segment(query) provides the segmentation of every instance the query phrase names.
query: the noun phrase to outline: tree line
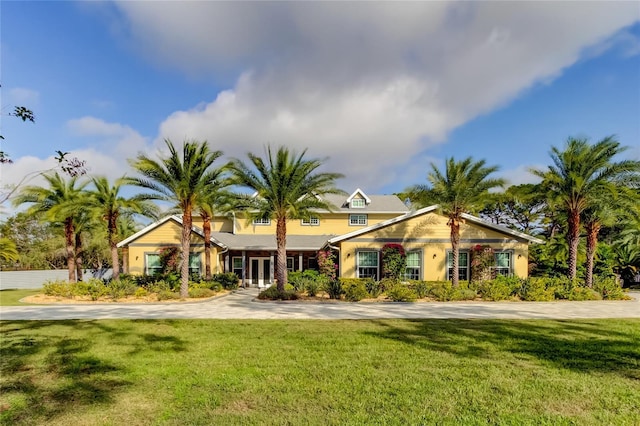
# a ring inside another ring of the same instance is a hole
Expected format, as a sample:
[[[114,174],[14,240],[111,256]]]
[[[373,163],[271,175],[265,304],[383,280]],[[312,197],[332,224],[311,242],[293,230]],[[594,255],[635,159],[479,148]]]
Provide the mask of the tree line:
[[[327,159],[308,159],[305,150],[298,152],[280,146],[276,151],[267,146],[264,157],[249,153],[247,162],[237,159],[221,164],[222,151],[212,151],[206,141],[185,141],[180,148],[166,139],[167,153],[154,158],[141,154],[128,162],[137,175],[110,182],[104,177],[85,178],[52,172],[45,173],[46,186],[24,186],[12,200],[14,205],[29,204],[26,215],[50,234],[64,236],[63,250],[70,281],[82,279],[86,236],[103,235],[116,279],[120,271],[117,243],[134,232],[133,219],[137,214],[156,219],[161,211],[153,201],[167,202],[171,209],[165,212],[182,214],[181,259],[188,259],[193,214],[201,215],[205,237],[205,277],[210,278],[210,220],[215,214],[243,210],[248,221],[268,218],[276,221],[277,261],[275,272],[278,290],[282,292],[287,281],[286,254],[287,221],[294,219],[309,219],[316,209],[333,209],[321,196],[327,194],[347,194],[335,185],[342,174],[317,171]],[[494,223],[542,237],[547,244],[530,247],[532,274],[564,274],[575,280],[579,271],[588,286],[592,285],[594,269],[605,273],[607,268],[596,263],[604,259],[612,273],[636,273],[640,267],[640,160],[618,160],[625,148],[612,136],[592,144],[586,139],[569,138],[563,147],[552,147],[550,154],[552,164],[545,169],[530,171],[541,179],[539,184],[511,186],[500,192],[507,182],[494,176],[499,167],[487,165],[485,160],[447,158],[443,169],[432,163],[427,174],[427,182],[407,188],[402,194],[415,208],[436,204],[449,221],[453,269],[457,272],[461,227],[464,213],[476,214]],[[0,225],[0,260],[5,267],[18,259],[17,245],[28,246],[29,242],[17,241],[19,214]],[[188,261],[181,263],[181,296],[188,294]],[[135,186],[145,191],[128,199],[120,191],[124,185]],[[233,192],[234,188],[246,188],[256,192],[251,196]],[[458,285],[458,276],[454,273],[452,279],[454,287]],[[607,244],[598,244],[603,237]]]

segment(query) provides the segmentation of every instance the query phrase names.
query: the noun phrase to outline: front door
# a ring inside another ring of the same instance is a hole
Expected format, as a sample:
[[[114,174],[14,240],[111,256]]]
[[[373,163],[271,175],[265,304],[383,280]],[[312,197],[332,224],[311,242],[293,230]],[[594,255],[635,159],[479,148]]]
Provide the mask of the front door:
[[[259,287],[264,287],[268,286],[271,282],[270,265],[270,257],[259,257],[261,258],[252,257],[250,260],[250,271],[251,281],[252,285],[256,285]]]

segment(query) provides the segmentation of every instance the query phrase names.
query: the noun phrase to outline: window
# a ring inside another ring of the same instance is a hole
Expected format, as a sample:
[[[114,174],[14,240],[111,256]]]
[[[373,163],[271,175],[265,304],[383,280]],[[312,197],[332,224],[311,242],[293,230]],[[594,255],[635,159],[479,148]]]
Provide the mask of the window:
[[[287,257],[286,264],[287,269],[290,273],[291,272],[295,270],[294,267],[295,263],[294,262],[294,257]]]
[[[357,254],[357,278],[372,278],[376,281],[378,279],[379,253],[376,251],[358,251]]]
[[[301,225],[312,226],[318,226],[320,223],[319,218],[315,216],[311,216],[310,218],[301,220]]]
[[[271,221],[271,219],[269,218],[257,218],[253,220],[253,224],[256,225],[264,226],[265,225],[270,225]]]
[[[146,253],[145,256],[145,275],[154,275],[158,274],[162,272],[162,268],[160,262],[160,255],[156,253]]]
[[[242,257],[233,257],[232,260],[232,272],[235,273],[241,280],[243,277],[243,264]]]
[[[459,251],[458,262],[458,276],[459,280],[468,280],[469,276],[469,251]],[[451,280],[453,272],[452,266],[453,260],[452,252],[450,250],[447,254],[447,280]]]
[[[200,274],[201,272],[201,257],[199,253],[190,253],[189,256],[189,274]]]
[[[405,280],[421,280],[421,251],[412,251],[406,253],[406,263]]]
[[[357,198],[359,199],[352,199],[351,202],[351,207],[354,208],[364,208],[366,205],[366,201],[365,199],[361,199]]]
[[[317,258],[313,257],[311,257],[307,259],[307,267],[306,269],[318,270],[319,269],[318,267]]]
[[[495,260],[495,270],[497,275],[502,275],[507,276],[511,275],[511,260],[512,252],[508,251],[501,252],[494,252]]]
[[[350,215],[349,216],[349,224],[352,225],[367,225],[367,215],[365,214],[352,214]]]

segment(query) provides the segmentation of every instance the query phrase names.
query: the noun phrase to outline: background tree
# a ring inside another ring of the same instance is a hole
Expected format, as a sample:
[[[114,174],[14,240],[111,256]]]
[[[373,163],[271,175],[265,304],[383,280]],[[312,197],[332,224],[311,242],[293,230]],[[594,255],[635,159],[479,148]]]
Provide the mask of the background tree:
[[[614,162],[614,158],[625,150],[613,136],[609,136],[591,146],[587,139],[569,138],[563,150],[553,146],[550,153],[553,163],[547,170],[531,170],[534,174],[542,178],[542,189],[550,196],[552,203],[561,206],[567,217],[567,231],[566,236],[569,250],[568,263],[568,276],[573,280],[576,276],[577,266],[578,246],[580,238],[581,222],[582,215],[589,206],[595,204],[603,194],[614,193],[617,187],[626,185],[637,178],[640,162],[629,160]]]
[[[459,256],[460,227],[463,213],[474,213],[485,207],[490,197],[489,190],[503,186],[506,182],[502,179],[488,177],[498,170],[498,166],[485,167],[485,160],[475,161],[470,157],[458,162],[452,157],[446,159],[444,172],[440,171],[435,164],[431,163],[431,171],[427,174],[428,185],[417,185],[411,188],[407,192],[415,194],[417,200],[426,201],[430,204],[437,203],[440,209],[448,218],[447,224],[450,228],[450,237],[452,249],[452,286],[458,286],[459,280],[458,272]]]
[[[0,261],[7,263],[12,263],[18,261],[19,257],[15,242],[5,237],[0,237]]]
[[[306,149],[299,154],[284,147],[279,147],[275,154],[267,146],[266,161],[252,153],[248,154],[252,167],[235,158],[230,165],[233,176],[232,180],[234,184],[249,188],[256,192],[256,197],[243,197],[236,207],[246,208],[247,220],[262,219],[276,219],[277,263],[275,272],[278,291],[283,292],[287,282],[286,247],[287,221],[291,219],[309,218],[314,210],[331,210],[335,207],[321,197],[328,194],[346,194],[341,190],[335,187],[335,181],[343,176],[342,174],[316,172],[322,166],[324,159],[305,159]]]
[[[222,155],[222,151],[211,151],[206,142],[188,141],[184,142],[181,155],[176,149],[171,141],[166,138],[165,143],[169,152],[167,156],[161,156],[158,161],[152,159],[143,154],[138,155],[137,159],[131,162],[132,167],[142,176],[125,179],[127,183],[147,189],[153,192],[137,196],[141,200],[159,200],[171,203],[182,212],[182,223],[181,244],[182,254],[180,295],[184,298],[188,297],[190,239],[192,226],[192,214],[200,199],[206,193],[206,189],[217,180],[221,179],[222,169],[213,167],[216,160]]]
[[[31,204],[26,213],[38,216],[52,223],[62,224],[64,228],[67,264],[69,275],[69,281],[75,282],[76,278],[75,269],[75,225],[74,218],[87,204],[87,196],[82,192],[87,183],[78,182],[78,177],[73,177],[66,180],[58,173],[43,175],[49,187],[32,186],[24,187],[14,201],[15,206],[27,203]]]
[[[137,214],[152,218],[157,218],[159,208],[151,202],[134,198],[126,198],[119,193],[125,182],[125,177],[121,178],[112,183],[105,177],[101,176],[92,178],[94,188],[90,192],[92,199],[93,208],[97,210],[98,214],[104,222],[106,228],[113,272],[113,278],[118,280],[120,272],[120,265],[117,246],[118,240],[118,222],[121,217]]]
[[[217,180],[206,188],[203,195],[198,201],[197,209],[203,221],[203,229],[205,256],[205,279],[210,280],[212,276],[211,271],[211,220],[215,214],[225,213],[231,210],[230,203],[232,195],[224,189],[230,184],[227,180]]]

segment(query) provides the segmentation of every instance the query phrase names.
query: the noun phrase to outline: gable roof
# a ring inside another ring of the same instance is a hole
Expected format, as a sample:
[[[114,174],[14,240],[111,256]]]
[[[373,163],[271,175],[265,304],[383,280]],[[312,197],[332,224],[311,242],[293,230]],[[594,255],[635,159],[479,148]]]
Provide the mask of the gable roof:
[[[437,205],[432,205],[403,215],[345,234],[331,238],[326,243],[333,244],[343,241],[398,223],[435,211],[440,207]],[[462,217],[469,222],[475,223],[480,226],[486,227],[511,236],[526,240],[533,243],[544,243],[544,241],[520,232],[501,226],[489,223],[477,217],[464,213],[463,212]]]
[[[350,208],[350,199],[345,199],[343,195],[335,194],[327,194],[322,197],[328,202],[334,206],[333,212],[338,213],[389,213],[402,214],[408,212],[410,209],[395,195],[371,195],[366,197],[370,200],[363,208]]]
[[[366,204],[370,204],[371,203],[371,199],[359,188],[357,188],[346,200],[346,204],[350,204],[357,194],[360,194],[363,199],[365,200]]]
[[[183,222],[181,217],[177,215],[170,215],[172,216],[167,216],[149,225],[127,238],[117,244],[118,248],[125,246],[129,244],[144,235],[160,226],[169,221],[172,221],[176,223],[180,226],[182,226]],[[204,238],[204,233],[199,227],[193,226],[191,231]],[[209,240],[224,249],[227,248],[224,244],[213,237]]]

